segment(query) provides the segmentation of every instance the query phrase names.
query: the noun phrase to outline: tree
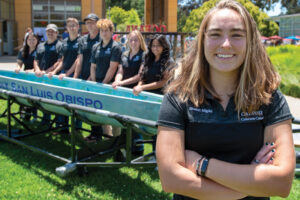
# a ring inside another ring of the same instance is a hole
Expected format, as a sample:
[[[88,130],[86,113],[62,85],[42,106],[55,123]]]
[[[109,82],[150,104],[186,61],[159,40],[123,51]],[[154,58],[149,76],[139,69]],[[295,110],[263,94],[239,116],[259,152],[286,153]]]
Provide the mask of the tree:
[[[300,13],[300,1],[298,0],[281,0],[281,2],[282,6],[286,8],[287,10],[287,14],[291,14]]]
[[[111,8],[115,6],[122,8],[126,10],[135,9],[140,17],[141,17],[140,20],[143,20],[144,14],[144,0],[111,0],[105,0],[106,9],[107,11],[110,6]]]
[[[115,6],[111,8],[110,11],[105,14],[107,14],[107,18],[109,18],[109,16],[113,23],[114,23],[118,25],[119,24],[124,24],[126,21],[128,17],[128,12],[121,8],[116,6]]]
[[[239,2],[244,6],[253,17],[257,24],[258,28],[262,35],[267,36],[273,35],[278,33],[278,29],[279,29],[278,25],[274,22],[273,21],[269,21],[268,18],[269,18],[267,14],[260,11],[258,7],[256,6],[251,2],[247,0],[236,0]],[[196,9],[192,10],[192,11],[187,19],[182,31],[191,33],[195,35],[196,34],[205,15],[219,0],[211,0],[207,2],[206,2],[200,7]]]
[[[125,31],[126,29],[126,25],[141,25],[141,21],[137,12],[135,9],[130,9],[132,10],[127,11],[119,7],[115,6],[110,9],[110,12],[107,12],[107,17],[108,19],[110,14],[110,19],[111,19],[113,23],[117,25],[116,29],[120,31]]]
[[[141,25],[141,19],[140,21],[139,16],[136,10],[134,9],[130,9],[132,10],[127,11],[128,16],[125,23],[127,25]]]

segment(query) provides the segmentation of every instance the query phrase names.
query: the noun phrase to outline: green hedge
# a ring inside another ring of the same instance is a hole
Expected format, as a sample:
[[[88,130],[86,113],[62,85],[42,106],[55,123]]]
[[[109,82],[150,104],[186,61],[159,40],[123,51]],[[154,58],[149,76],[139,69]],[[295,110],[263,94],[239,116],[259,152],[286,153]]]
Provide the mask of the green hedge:
[[[281,79],[280,90],[285,94],[291,96],[300,98],[300,48],[299,46],[291,45],[283,45],[285,46],[269,47],[268,46],[267,51],[273,64],[281,75]]]

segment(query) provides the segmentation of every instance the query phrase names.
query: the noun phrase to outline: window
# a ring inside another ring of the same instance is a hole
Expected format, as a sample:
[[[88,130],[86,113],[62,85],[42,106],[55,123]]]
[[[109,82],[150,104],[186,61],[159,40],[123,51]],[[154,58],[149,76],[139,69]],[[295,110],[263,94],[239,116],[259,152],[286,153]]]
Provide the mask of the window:
[[[32,0],[32,12],[33,28],[45,28],[49,23],[53,23],[57,25],[60,33],[64,31],[65,22],[68,17],[72,17],[77,18],[80,22],[81,16],[81,0]]]

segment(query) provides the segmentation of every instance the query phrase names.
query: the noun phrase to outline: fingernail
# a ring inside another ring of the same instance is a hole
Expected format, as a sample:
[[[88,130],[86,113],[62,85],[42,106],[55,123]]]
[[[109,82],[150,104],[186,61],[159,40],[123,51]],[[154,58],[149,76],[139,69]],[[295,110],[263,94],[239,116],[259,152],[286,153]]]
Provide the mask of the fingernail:
[[[275,149],[272,149],[272,152],[275,152]]]
[[[270,143],[266,142],[265,145],[268,145]]]
[[[273,160],[273,157],[271,157],[270,160]]]
[[[272,142],[271,145],[272,146],[275,144]]]

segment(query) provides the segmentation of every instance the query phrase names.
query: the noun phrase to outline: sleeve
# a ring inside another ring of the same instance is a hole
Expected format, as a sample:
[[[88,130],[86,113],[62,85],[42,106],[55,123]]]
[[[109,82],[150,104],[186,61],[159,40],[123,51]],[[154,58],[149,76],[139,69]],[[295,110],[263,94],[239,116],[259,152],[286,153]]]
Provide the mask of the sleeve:
[[[78,54],[83,54],[83,41],[84,37],[83,36],[79,38],[78,41]]]
[[[37,48],[35,58],[33,59],[40,61],[42,58],[42,54],[40,49],[43,48],[40,46],[44,44],[39,44]]]
[[[24,57],[23,59],[22,53],[23,49],[21,49],[18,53],[17,59],[22,61],[23,63],[24,61]]]
[[[266,113],[264,113],[264,125],[266,126],[278,123],[289,119],[293,119],[293,117],[290,111],[289,107],[285,98],[282,93],[278,90],[276,90],[273,94],[272,96],[271,103],[267,106]]]
[[[95,44],[92,49],[91,57],[90,60],[91,58],[91,63],[94,64],[96,64],[96,57],[95,59],[97,48],[97,44]]]
[[[62,46],[63,48],[63,43],[59,41],[58,40],[56,47],[58,55],[58,59],[61,59],[63,56],[63,50]]]
[[[159,116],[157,124],[160,126],[163,126],[176,129],[185,130],[185,116],[184,107],[185,109],[184,103],[180,103],[178,99],[175,98],[173,94],[168,94],[164,95],[163,101],[161,105]]]
[[[113,47],[112,51],[112,55],[110,61],[117,62],[121,63],[119,62],[121,62],[121,58],[122,52],[120,45],[117,45]]]

